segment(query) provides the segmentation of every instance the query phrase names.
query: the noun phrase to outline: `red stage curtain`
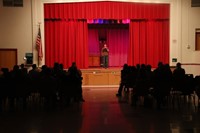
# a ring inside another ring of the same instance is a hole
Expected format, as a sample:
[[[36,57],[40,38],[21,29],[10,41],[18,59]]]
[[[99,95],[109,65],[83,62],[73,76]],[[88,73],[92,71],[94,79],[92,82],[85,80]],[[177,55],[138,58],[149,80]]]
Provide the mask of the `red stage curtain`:
[[[53,66],[54,62],[62,63],[66,69],[67,68],[71,66],[71,63],[75,61],[76,62],[78,67],[81,68],[87,68],[88,66],[88,29],[86,21],[80,20],[74,20],[66,21],[62,20],[64,21],[45,21],[45,55],[46,59],[45,61],[46,65],[51,66]]]
[[[48,19],[86,19],[84,18],[91,19],[128,19],[126,18],[133,19],[169,19],[169,4],[157,4],[141,3],[121,2],[107,2],[103,1],[105,2],[92,2],[72,3],[61,3],[45,4],[44,6],[45,18]]]
[[[157,67],[158,62],[161,61],[164,63],[169,63],[169,21],[167,20],[156,20],[152,21],[131,21],[130,26],[129,34],[130,34],[129,48],[128,57],[128,65],[145,64],[149,64],[153,66],[151,67]]]
[[[100,57],[100,51],[99,40],[98,29],[89,29],[88,32],[88,39],[89,51],[89,55],[96,55],[94,56],[99,55]]]
[[[125,62],[126,64],[127,62],[128,47],[129,41],[129,30],[127,29],[108,29],[104,31],[106,31],[107,39],[107,44],[109,48],[110,52],[109,53],[109,66],[112,67],[116,67],[123,66]],[[100,57],[100,47],[99,40],[98,29],[90,29],[88,30],[89,50],[89,55],[99,55]]]
[[[157,61],[162,61],[165,63],[169,63],[169,8],[170,8],[169,4],[156,4],[140,3],[118,2],[85,2],[81,3],[62,3],[46,4],[44,5],[45,27],[45,52],[46,56],[45,60],[47,65],[51,66],[55,62],[63,63],[66,67],[70,66],[72,61],[76,61],[80,68],[88,68],[88,29],[86,21],[82,21],[85,19],[131,19],[129,31],[129,39],[130,37],[128,52],[128,64],[133,65],[140,63],[150,64],[154,67],[157,66]]]
[[[109,66],[114,67],[116,67],[123,66],[125,62],[126,64],[127,62],[128,47],[129,41],[129,30],[127,29],[108,29],[107,32],[107,42],[109,49]]]

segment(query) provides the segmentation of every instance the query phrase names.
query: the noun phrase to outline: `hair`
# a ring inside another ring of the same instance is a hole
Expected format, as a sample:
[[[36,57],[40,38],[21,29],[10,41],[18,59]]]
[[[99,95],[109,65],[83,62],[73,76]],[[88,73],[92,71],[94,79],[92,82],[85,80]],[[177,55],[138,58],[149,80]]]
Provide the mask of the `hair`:
[[[179,62],[175,65],[180,68],[181,67],[181,63]]]
[[[36,64],[32,64],[32,68],[35,69],[36,68]]]

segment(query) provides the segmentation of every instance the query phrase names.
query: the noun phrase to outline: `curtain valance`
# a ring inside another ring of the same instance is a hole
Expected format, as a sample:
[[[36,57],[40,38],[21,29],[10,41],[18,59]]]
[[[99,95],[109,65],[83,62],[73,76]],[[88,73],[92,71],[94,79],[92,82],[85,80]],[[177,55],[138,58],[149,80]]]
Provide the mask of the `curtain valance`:
[[[167,4],[159,4],[141,3],[121,2],[107,2],[103,1],[105,2],[88,2],[68,3],[61,3],[45,4],[44,7],[44,11],[45,19],[169,19],[170,15],[169,10],[171,5]]]

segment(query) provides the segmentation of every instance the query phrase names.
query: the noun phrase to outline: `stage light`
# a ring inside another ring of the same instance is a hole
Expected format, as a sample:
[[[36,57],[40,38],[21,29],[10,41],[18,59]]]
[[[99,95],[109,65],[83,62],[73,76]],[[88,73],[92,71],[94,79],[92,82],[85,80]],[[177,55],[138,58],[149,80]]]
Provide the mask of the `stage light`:
[[[114,24],[116,22],[113,20],[111,20],[111,23]]]
[[[98,19],[98,23],[101,24],[103,24],[103,19]]]
[[[129,24],[130,23],[130,19],[123,19],[122,22],[124,24]]]
[[[93,19],[87,19],[87,23],[92,24],[93,23]]]
[[[120,24],[120,20],[117,20],[117,23]]]

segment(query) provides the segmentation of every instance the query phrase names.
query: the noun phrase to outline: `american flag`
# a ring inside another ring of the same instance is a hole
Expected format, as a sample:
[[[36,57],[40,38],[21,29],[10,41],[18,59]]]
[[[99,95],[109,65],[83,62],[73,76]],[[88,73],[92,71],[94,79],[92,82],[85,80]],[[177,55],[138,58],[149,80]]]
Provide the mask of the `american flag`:
[[[40,60],[41,61],[43,57],[42,44],[41,37],[40,26],[38,32],[38,33],[36,41],[36,46],[38,53],[38,57]]]

